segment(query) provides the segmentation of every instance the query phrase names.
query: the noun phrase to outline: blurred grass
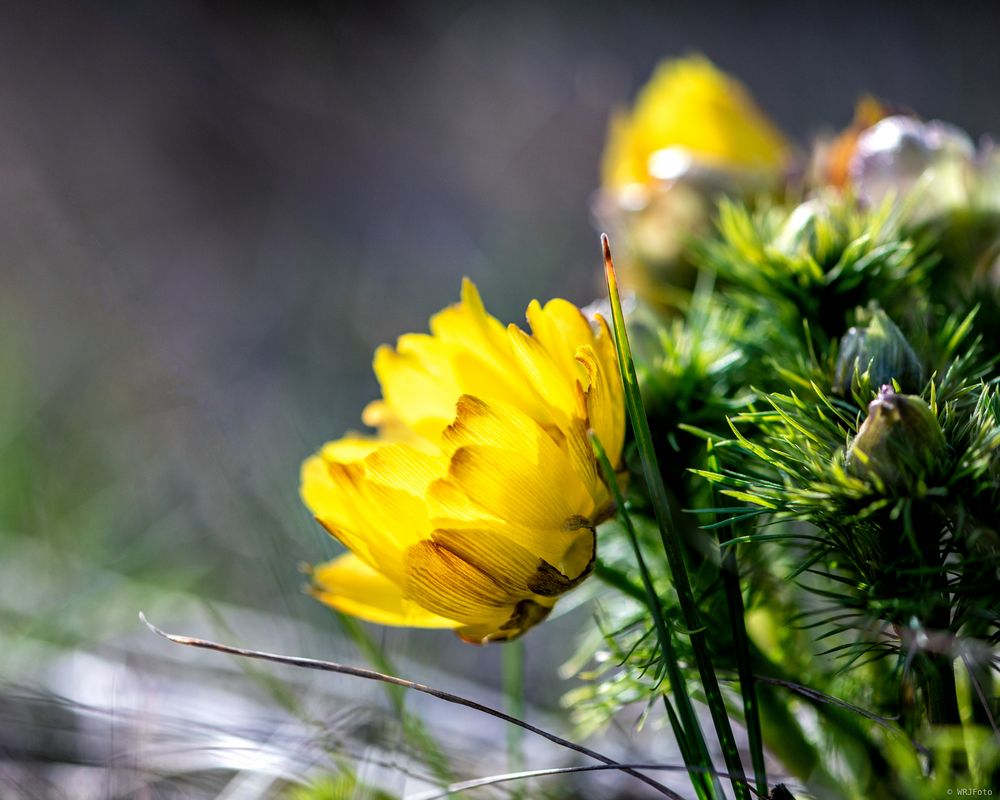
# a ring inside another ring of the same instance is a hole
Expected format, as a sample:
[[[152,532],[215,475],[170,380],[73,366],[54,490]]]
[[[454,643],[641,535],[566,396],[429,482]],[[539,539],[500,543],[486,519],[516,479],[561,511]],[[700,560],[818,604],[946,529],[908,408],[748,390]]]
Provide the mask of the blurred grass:
[[[0,737],[0,785],[16,785],[20,797],[59,796],[84,782],[96,787],[73,797],[119,796],[102,785],[155,787],[166,796],[275,797],[315,779],[317,796],[363,797],[447,778],[502,772],[504,728],[479,724],[473,736],[447,710],[344,680],[298,676],[248,663],[221,664],[203,656],[164,652],[164,642],[149,639],[135,618],[140,608],[161,624],[250,646],[362,664],[454,688],[498,706],[499,651],[466,647],[446,633],[388,630],[338,617],[303,594],[298,562],[329,557],[338,547],[299,505],[295,486],[302,436],[287,436],[287,417],[267,419],[273,430],[244,439],[218,431],[184,430],[199,424],[197,407],[184,404],[152,414],[115,394],[147,396],[146,385],[162,379],[125,357],[115,361],[116,382],[100,386],[86,369],[52,374],[32,355],[37,345],[25,334],[38,328],[8,307],[0,317],[0,385],[10,388],[0,400],[0,677],[0,719],[12,734]],[[554,707],[562,687],[542,661],[534,702]],[[95,717],[104,720],[104,737],[82,734]],[[557,763],[561,755],[544,748],[532,763]],[[200,733],[194,720],[216,717],[218,726]],[[248,747],[260,763],[232,755]],[[115,742],[153,742],[148,746],[116,748]]]

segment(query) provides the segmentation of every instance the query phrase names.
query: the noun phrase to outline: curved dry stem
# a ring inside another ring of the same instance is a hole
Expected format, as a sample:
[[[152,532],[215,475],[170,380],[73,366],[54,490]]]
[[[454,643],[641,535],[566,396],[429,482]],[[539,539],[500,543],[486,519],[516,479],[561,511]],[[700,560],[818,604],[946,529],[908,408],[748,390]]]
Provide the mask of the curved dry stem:
[[[277,654],[232,646],[194,637],[167,633],[147,620],[141,611],[138,617],[152,632],[174,643],[233,655],[303,668],[336,673],[391,684],[426,694],[453,704],[464,706],[497,718],[540,736],[558,745],[599,761],[611,768],[618,769],[645,783],[673,800],[685,800],[682,796],[655,780],[594,750],[565,739],[498,710],[455,694],[394,676],[381,673],[368,669],[339,664],[335,662]]]
[[[702,771],[723,778],[731,778],[729,773],[684,765],[672,765],[637,763],[630,764],[574,766],[542,769],[501,774],[455,783],[443,788],[430,790],[408,796],[404,800],[440,800],[457,793],[473,789],[517,780],[554,775],[627,769],[644,769],[671,772],[679,772]],[[765,797],[751,786],[748,790],[759,797]]]

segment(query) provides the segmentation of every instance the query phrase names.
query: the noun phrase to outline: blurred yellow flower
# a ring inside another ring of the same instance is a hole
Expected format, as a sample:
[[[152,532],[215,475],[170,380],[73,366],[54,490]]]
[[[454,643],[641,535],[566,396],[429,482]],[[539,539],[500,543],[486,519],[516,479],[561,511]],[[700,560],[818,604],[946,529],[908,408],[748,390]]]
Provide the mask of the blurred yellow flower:
[[[791,150],[785,139],[758,107],[743,85],[720,71],[703,56],[662,62],[640,93],[631,114],[619,113],[612,119],[602,165],[602,178],[605,189],[618,190],[634,185],[645,185],[658,180],[669,180],[688,171],[691,164],[721,171],[777,172],[787,164]]]
[[[586,432],[593,428],[617,468],[625,435],[623,393],[611,335],[602,317],[589,322],[580,310],[566,301],[532,302],[526,311],[531,335],[512,325],[506,328],[486,312],[474,284],[465,281],[461,301],[432,317],[430,334],[407,334],[376,352],[374,366],[384,397],[364,410],[363,421],[380,429],[377,439],[354,435],[329,443],[302,465],[301,497],[320,522],[351,551],[313,570],[313,594],[337,610],[380,624],[455,629],[464,640],[479,643],[514,638],[547,616],[557,597],[582,581],[592,569],[595,553],[595,525],[610,513],[612,500],[594,459]]]

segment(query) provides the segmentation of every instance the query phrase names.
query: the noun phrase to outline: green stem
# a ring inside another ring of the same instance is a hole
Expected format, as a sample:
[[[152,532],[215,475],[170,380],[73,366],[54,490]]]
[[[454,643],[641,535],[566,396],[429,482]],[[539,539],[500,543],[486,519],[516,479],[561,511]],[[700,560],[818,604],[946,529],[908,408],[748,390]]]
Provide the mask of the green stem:
[[[928,721],[933,725],[957,726],[962,724],[957,699],[957,690],[952,659],[942,655],[928,656],[926,663],[925,686],[927,693],[927,709]]]
[[[735,646],[739,683],[744,709],[744,716],[757,793],[767,795],[768,788],[756,682],[751,662],[749,637],[746,628],[745,609],[740,583],[735,545],[722,549],[721,577],[728,608],[732,633]],[[717,537],[720,548],[733,538],[733,525],[717,528]],[[717,469],[715,455],[709,442],[709,469]]]
[[[756,787],[759,793],[766,794],[768,787],[755,678],[750,660],[748,637],[745,625],[744,607],[734,552],[731,548],[724,558],[722,564],[722,579],[729,609],[733,635],[735,640],[737,667],[748,739],[748,743],[753,767]],[[721,535],[719,541],[724,541]]]
[[[962,727],[962,722],[958,704],[957,687],[954,670],[954,661],[950,655],[940,654],[933,654],[926,657],[924,666],[925,698],[928,722],[933,726]],[[946,771],[952,779],[967,775],[969,767],[968,758],[963,748],[956,748],[949,753],[946,761],[934,763],[932,768],[936,772]]]
[[[714,670],[700,613],[695,600],[683,556],[683,548],[675,532],[677,528],[660,471],[631,353],[607,236],[602,236],[606,272],[613,317],[617,353],[624,386],[626,405],[639,451],[644,475],[658,525],[665,554],[709,707],[737,800],[751,800],[748,784],[718,680]]]
[[[769,747],[792,775],[817,787],[822,787],[825,797],[847,797],[845,790],[824,766],[824,759],[812,744],[789,708],[786,691],[765,683],[758,686],[759,703],[762,713],[762,724]],[[865,760],[865,769],[858,774],[869,774],[868,797],[901,798],[900,789],[891,783],[891,769],[866,730],[860,725],[856,716],[847,710],[809,696],[799,696],[801,702],[810,705],[822,719],[833,737],[845,747],[854,745]],[[593,573],[597,578],[641,603],[645,602],[644,590],[623,572],[598,559]],[[766,655],[749,639],[750,661],[754,674],[795,684],[795,677]]]
[[[786,693],[769,684],[758,686],[759,703],[763,717],[762,726],[765,730],[770,748],[789,772],[797,778],[823,787],[828,797],[847,796],[832,789],[837,784],[824,767],[819,753],[809,741],[793,713],[789,710]],[[598,559],[593,574],[600,580],[641,603],[645,603],[645,594],[642,588],[620,570]],[[749,639],[751,665],[756,673],[790,681],[792,677],[760,651]],[[813,704],[817,713],[825,718],[835,716],[835,727],[844,721],[839,714],[841,709],[803,697],[804,702]],[[848,729],[850,741],[867,741],[866,736],[856,724]],[[865,752],[869,752],[873,746],[869,745]]]
[[[901,798],[905,795],[898,785],[893,771],[879,747],[856,713],[810,695],[795,695],[804,703],[809,704],[823,720],[825,730],[831,741],[834,750],[848,751],[853,749],[865,761],[864,766],[855,768],[854,774],[868,777],[863,788],[867,797]],[[783,716],[789,714],[787,702],[781,702],[782,693],[764,683],[759,689],[764,697],[770,697],[781,706],[770,706],[772,727],[780,732],[780,740],[772,738],[771,749],[777,752],[784,764],[795,771],[795,764],[806,771],[794,773],[813,785],[825,787],[826,795],[837,796],[833,789],[838,785],[825,768],[826,757],[820,757],[803,733],[797,742],[789,734],[791,729],[783,724]],[[793,684],[797,683],[796,677],[761,651],[751,639],[750,643],[751,659],[756,675]],[[811,761],[814,765],[811,772],[808,767]]]
[[[525,715],[524,680],[524,639],[515,639],[502,644],[502,683],[504,702],[504,710],[511,716],[523,719]],[[523,737],[523,730],[512,726],[507,731],[507,764],[509,772],[519,772],[524,770]],[[517,800],[524,796],[520,789],[516,789],[511,796]]]
[[[690,768],[692,784],[699,798],[724,797],[721,783],[716,775],[701,727],[687,691],[674,649],[671,635],[663,615],[661,606],[621,492],[615,472],[597,436],[592,431],[590,435],[593,450],[602,470],[605,482],[612,492],[620,518],[627,533],[640,574],[643,586],[642,602],[647,606],[653,621],[672,692],[679,710],[675,711],[667,696],[663,694],[665,708],[686,765]]]

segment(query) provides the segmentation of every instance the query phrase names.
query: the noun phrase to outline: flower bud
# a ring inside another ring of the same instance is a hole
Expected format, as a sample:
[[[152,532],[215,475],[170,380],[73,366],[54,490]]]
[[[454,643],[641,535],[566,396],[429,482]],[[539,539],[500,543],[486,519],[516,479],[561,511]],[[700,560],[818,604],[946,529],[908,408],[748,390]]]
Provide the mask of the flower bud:
[[[854,154],[849,163],[850,182],[865,201],[876,205],[889,196],[907,197],[915,190],[921,191],[911,211],[912,222],[928,219],[949,209],[969,203],[975,151],[975,145],[966,133],[953,125],[938,121],[923,122],[908,116],[891,116],[878,122],[859,136]]]
[[[602,185],[593,202],[593,212],[601,228],[613,231],[616,241],[625,245],[625,282],[645,300],[668,307],[677,303],[678,287],[690,289],[697,273],[685,250],[691,237],[710,232],[715,205],[722,196],[746,199],[778,190],[792,161],[793,149],[744,88],[705,59],[697,56],[662,63],[637,98],[633,109],[613,116],[602,162]]]
[[[881,492],[891,494],[910,494],[915,492],[945,450],[946,444],[935,414],[925,401],[914,395],[898,394],[886,384],[869,406],[868,415],[851,444],[847,454],[845,467],[850,475],[873,482]]]
[[[842,396],[849,396],[856,375],[860,376],[868,372],[871,386],[891,384],[893,380],[905,391],[918,391],[923,379],[922,366],[916,354],[900,330],[883,310],[877,309],[866,327],[851,327],[841,340],[832,388],[834,392]]]
[[[869,95],[861,98],[856,105],[853,120],[849,125],[833,138],[820,138],[815,145],[808,171],[810,183],[820,186],[830,186],[842,189],[848,184],[850,164],[856,149],[858,141],[862,134],[883,119],[896,114],[890,106]]]

